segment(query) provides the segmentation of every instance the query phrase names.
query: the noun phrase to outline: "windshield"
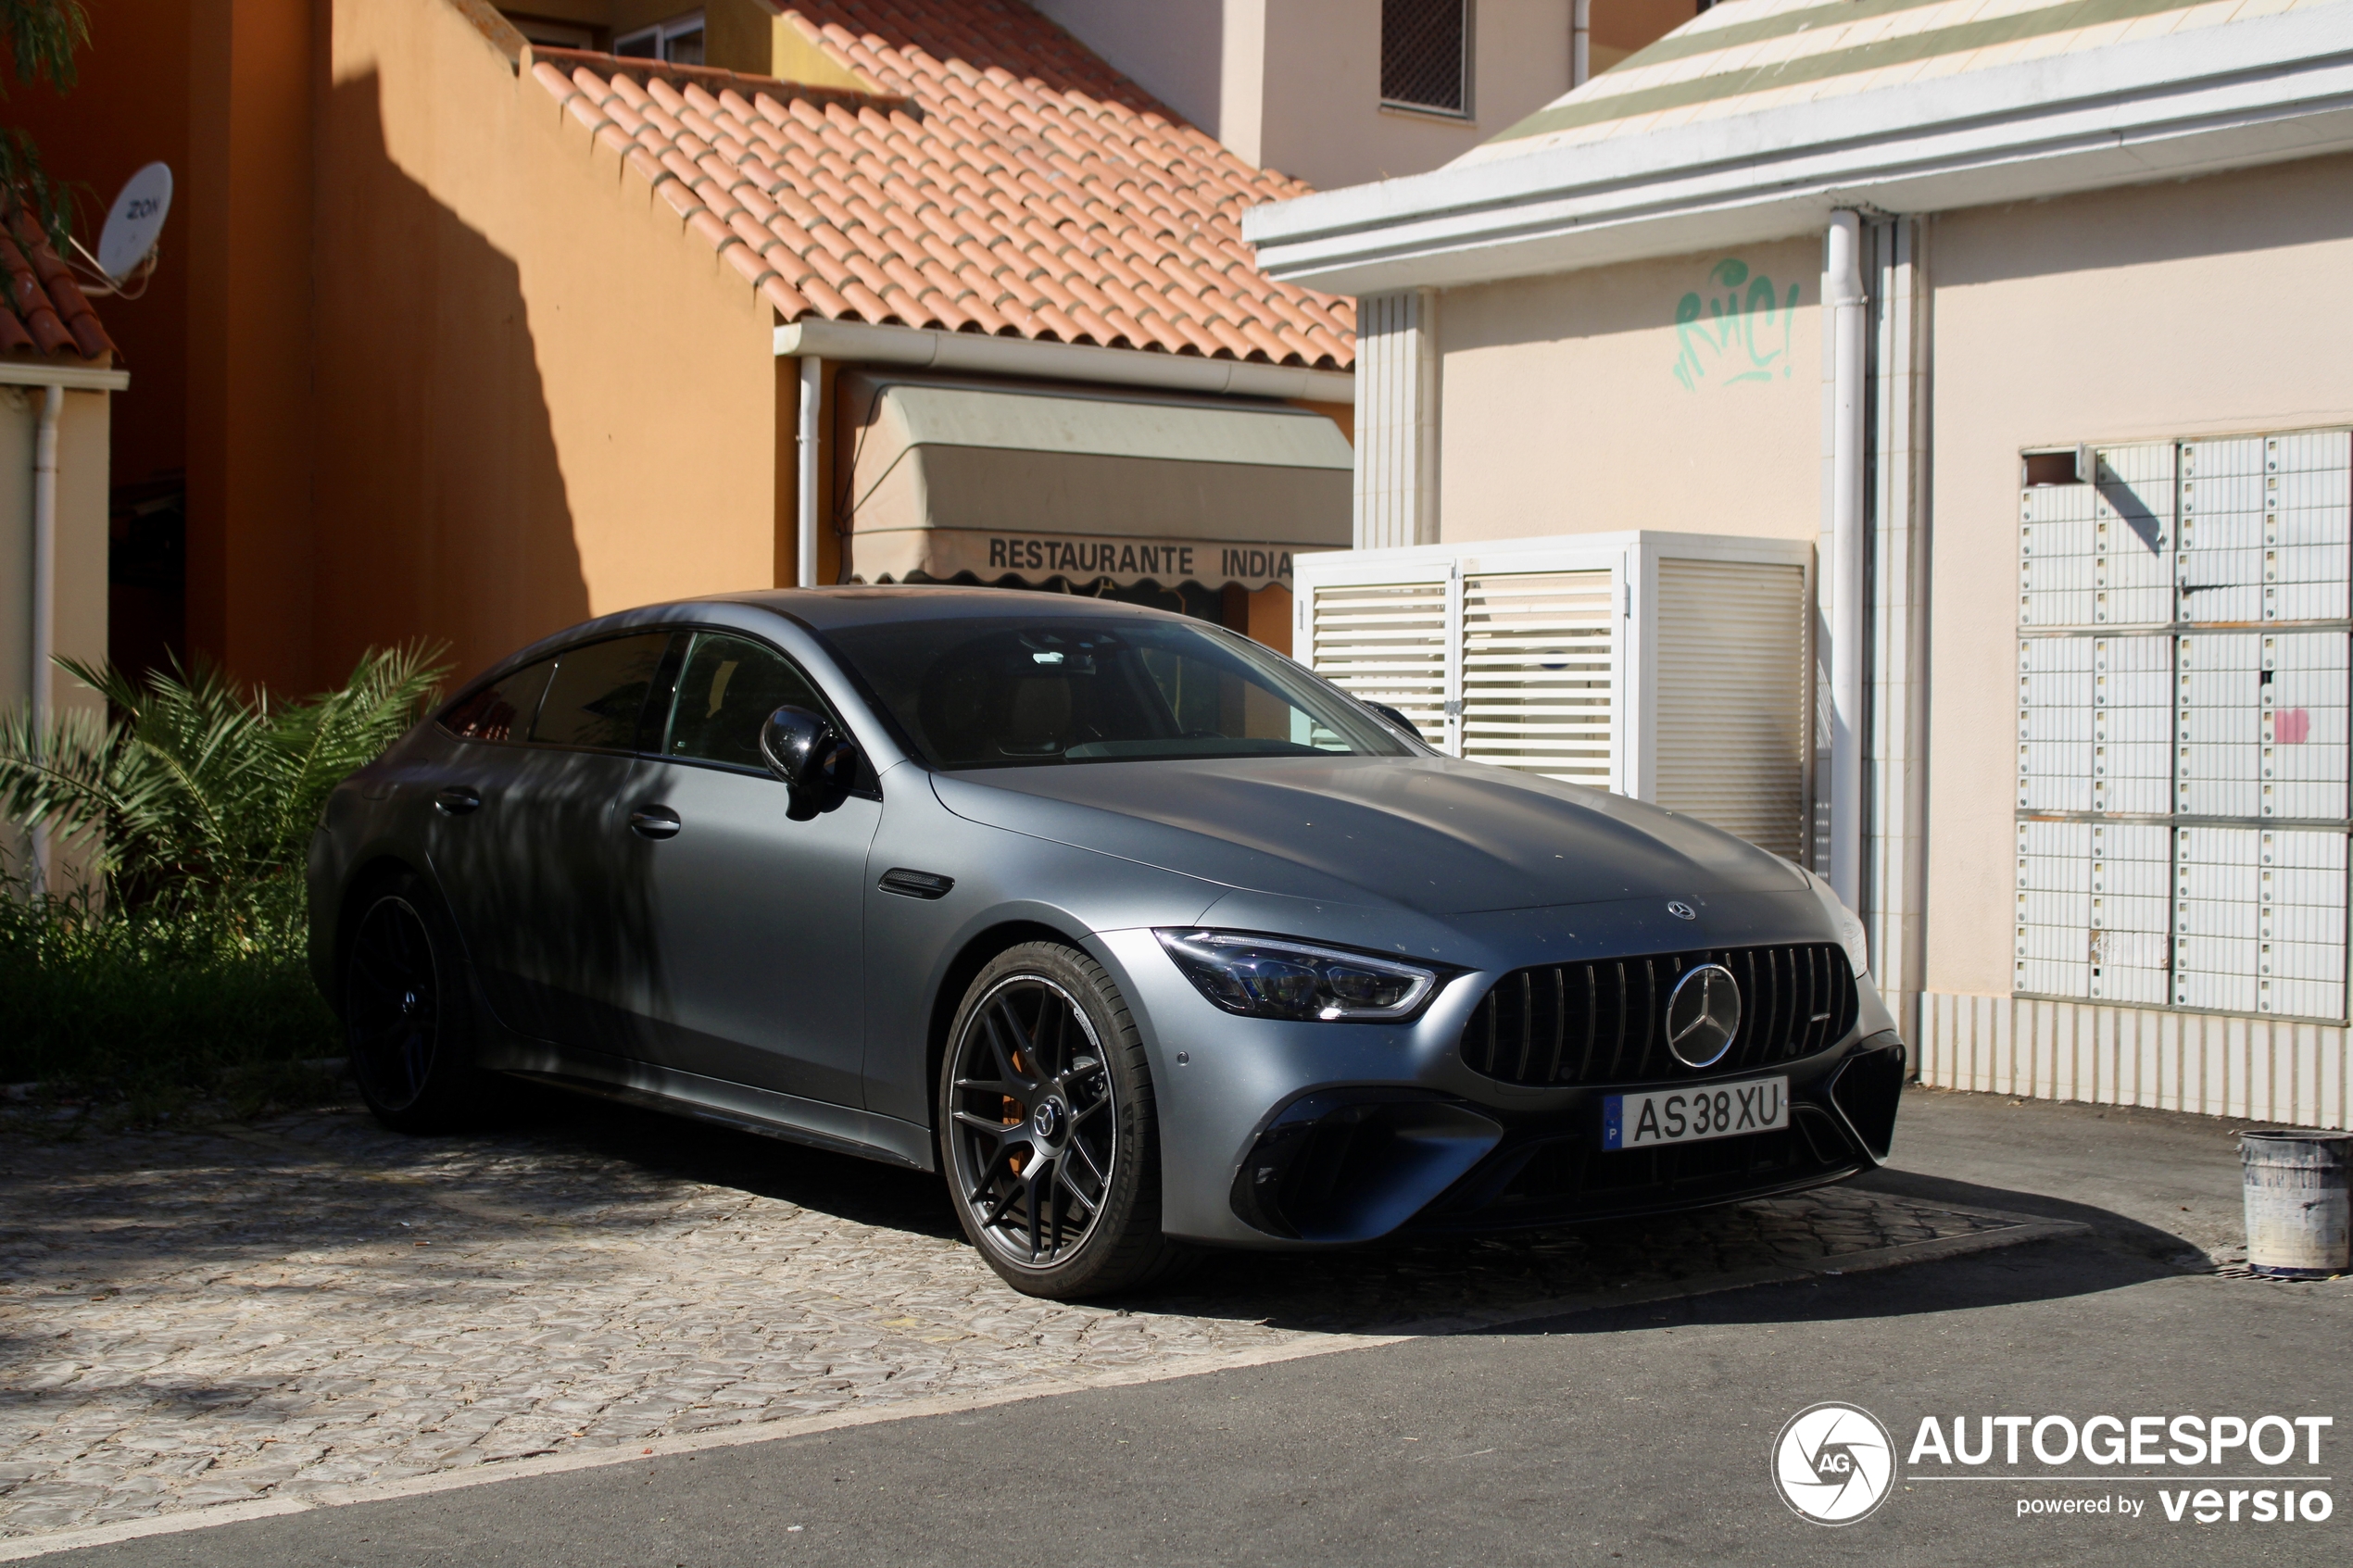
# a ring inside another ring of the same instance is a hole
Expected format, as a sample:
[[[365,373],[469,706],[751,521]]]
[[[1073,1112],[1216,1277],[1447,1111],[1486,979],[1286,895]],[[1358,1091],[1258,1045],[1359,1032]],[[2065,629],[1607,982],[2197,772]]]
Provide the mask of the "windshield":
[[[1408,755],[1406,745],[1312,677],[1243,638],[1207,627],[1143,620],[1095,622],[1060,619],[1032,622],[998,618],[878,624],[832,632],[829,639],[930,767],[945,770],[1151,759],[1333,755]]]

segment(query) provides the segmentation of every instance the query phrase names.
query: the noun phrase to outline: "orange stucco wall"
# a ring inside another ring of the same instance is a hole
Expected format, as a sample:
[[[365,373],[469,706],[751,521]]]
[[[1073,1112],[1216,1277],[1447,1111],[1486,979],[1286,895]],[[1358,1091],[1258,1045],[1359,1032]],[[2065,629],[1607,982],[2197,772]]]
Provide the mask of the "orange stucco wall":
[[[793,417],[770,345],[773,314],[669,207],[451,6],[336,0],[321,96],[316,254],[315,679],[339,671],[366,646],[422,637],[447,644],[459,676],[573,621],[653,600],[770,584],[789,567],[790,467],[776,449]]]
[[[245,678],[286,690],[305,690],[315,678],[311,599],[311,250],[313,11],[308,0],[195,0],[192,22],[188,208],[188,638]]]

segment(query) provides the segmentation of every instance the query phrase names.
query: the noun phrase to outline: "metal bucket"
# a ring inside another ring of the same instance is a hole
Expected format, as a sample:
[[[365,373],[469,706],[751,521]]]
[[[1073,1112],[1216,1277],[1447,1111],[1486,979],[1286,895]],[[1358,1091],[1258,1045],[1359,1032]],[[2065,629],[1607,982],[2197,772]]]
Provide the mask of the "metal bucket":
[[[2323,1277],[2353,1271],[2353,1233],[2348,1230],[2348,1175],[2353,1173],[2353,1134],[2269,1130],[2244,1133],[2241,1144],[2248,1264],[2253,1273],[2291,1277]]]

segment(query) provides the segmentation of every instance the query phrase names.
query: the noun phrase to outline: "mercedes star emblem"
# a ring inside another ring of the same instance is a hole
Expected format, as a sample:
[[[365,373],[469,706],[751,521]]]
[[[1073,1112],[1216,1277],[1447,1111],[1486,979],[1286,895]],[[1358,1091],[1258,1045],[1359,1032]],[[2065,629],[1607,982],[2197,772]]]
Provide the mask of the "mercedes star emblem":
[[[1668,1047],[1677,1060],[1692,1069],[1705,1069],[1720,1060],[1731,1046],[1741,1022],[1742,1006],[1738,984],[1730,972],[1719,964],[1705,963],[1692,969],[1677,983],[1668,999],[1666,1022]]]
[[[1696,919],[1696,912],[1691,906],[1680,901],[1669,901],[1667,906],[1667,912],[1672,916],[1681,920],[1692,921]]]

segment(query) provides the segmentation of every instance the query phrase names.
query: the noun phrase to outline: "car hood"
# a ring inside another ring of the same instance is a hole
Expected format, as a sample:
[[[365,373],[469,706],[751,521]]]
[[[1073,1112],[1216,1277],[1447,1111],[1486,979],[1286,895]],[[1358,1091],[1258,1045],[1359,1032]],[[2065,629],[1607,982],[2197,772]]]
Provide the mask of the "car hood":
[[[1792,891],[1806,884],[1789,864],[1694,819],[1595,790],[1453,759],[1340,757],[1098,763],[932,774],[934,788],[948,809],[969,820],[1246,889],[1302,898],[1390,902],[1434,915],[1572,905],[1645,896],[1704,897],[1712,893]]]

